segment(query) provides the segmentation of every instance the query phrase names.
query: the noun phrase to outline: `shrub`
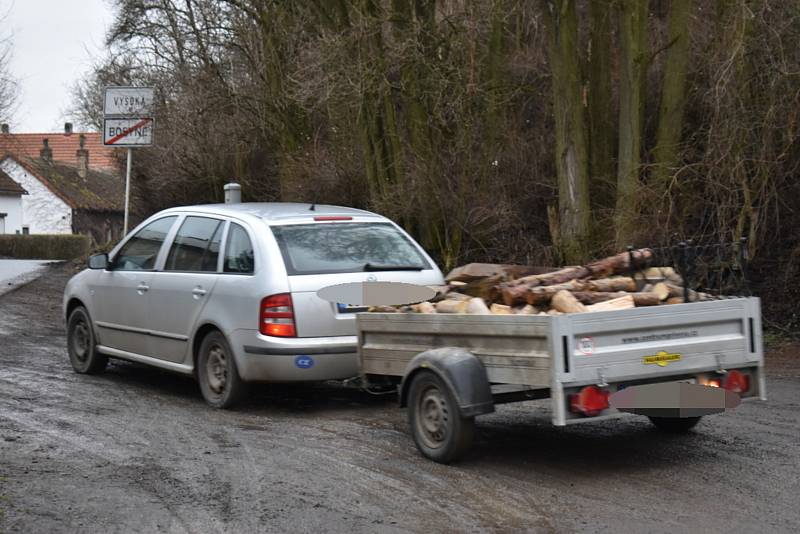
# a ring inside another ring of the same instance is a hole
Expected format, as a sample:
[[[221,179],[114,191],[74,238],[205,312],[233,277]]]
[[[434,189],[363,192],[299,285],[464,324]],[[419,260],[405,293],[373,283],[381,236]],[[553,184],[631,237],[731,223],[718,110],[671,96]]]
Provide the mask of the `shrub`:
[[[39,259],[68,260],[80,257],[86,256],[90,248],[91,242],[89,236],[64,234],[58,235],[44,235],[0,235],[0,257],[7,257],[23,259]]]

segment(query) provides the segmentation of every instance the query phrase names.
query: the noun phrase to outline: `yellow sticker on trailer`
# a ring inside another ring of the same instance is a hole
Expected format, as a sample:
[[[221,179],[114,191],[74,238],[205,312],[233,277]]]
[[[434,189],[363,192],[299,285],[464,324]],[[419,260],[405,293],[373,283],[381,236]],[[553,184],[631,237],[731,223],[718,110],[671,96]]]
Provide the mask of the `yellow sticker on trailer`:
[[[643,357],[643,364],[655,364],[663,367],[667,365],[671,362],[681,360],[681,354],[675,353],[668,353],[664,351],[661,351],[656,354]]]

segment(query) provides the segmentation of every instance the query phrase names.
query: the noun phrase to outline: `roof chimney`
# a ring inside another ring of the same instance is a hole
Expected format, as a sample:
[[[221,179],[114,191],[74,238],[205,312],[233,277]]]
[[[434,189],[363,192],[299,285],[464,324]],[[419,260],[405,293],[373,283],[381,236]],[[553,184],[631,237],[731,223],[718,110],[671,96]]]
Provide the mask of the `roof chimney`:
[[[76,151],[77,163],[77,170],[78,174],[81,178],[86,179],[88,173],[89,163],[89,151],[84,148],[85,144],[85,134],[80,134],[79,138],[79,142],[80,148]]]
[[[72,134],[73,132],[73,124],[70,122],[65,122],[64,125],[64,135],[68,136]]]
[[[49,146],[49,142],[48,138],[43,138],[43,146],[40,150],[40,157],[48,163],[52,163],[52,150]]]
[[[0,133],[4,134],[8,134],[10,133],[10,129],[8,124],[6,123],[2,123],[4,124],[0,125]]]

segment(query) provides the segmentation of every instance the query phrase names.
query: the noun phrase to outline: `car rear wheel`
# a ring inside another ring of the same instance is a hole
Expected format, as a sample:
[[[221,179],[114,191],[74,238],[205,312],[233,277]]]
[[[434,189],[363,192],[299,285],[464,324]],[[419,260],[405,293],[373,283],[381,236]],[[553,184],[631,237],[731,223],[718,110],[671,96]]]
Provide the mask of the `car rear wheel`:
[[[211,332],[203,339],[198,357],[197,368],[197,376],[203,397],[210,406],[222,409],[232,407],[243,399],[247,393],[247,384],[241,380],[233,358],[233,354],[224,336],[219,332]]]
[[[70,314],[67,325],[67,341],[69,358],[74,371],[81,374],[96,374],[104,371],[108,363],[108,357],[97,352],[93,328],[88,312],[84,306],[78,306]]]
[[[701,418],[702,417],[688,417],[684,418],[670,417],[651,417],[649,418],[653,425],[662,431],[672,433],[685,433],[697,425]]]
[[[443,381],[433,372],[424,370],[417,373],[412,379],[409,391],[408,414],[412,435],[418,449],[426,457],[440,463],[447,463],[457,460],[463,456],[472,444],[474,430],[474,417],[462,417],[454,395]]]

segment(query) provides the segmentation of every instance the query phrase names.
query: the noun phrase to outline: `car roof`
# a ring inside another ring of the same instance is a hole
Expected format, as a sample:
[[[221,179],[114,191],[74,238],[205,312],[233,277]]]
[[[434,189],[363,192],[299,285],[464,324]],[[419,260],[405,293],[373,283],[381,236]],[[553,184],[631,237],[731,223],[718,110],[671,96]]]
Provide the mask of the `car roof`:
[[[167,209],[160,213],[176,213],[184,212],[205,213],[211,215],[226,216],[244,218],[256,218],[268,223],[275,222],[285,222],[289,220],[311,220],[315,217],[345,216],[374,219],[389,220],[379,215],[363,210],[352,208],[328,205],[316,204],[312,208],[312,203],[292,203],[288,202],[268,203],[253,203],[213,204],[184,206]]]

